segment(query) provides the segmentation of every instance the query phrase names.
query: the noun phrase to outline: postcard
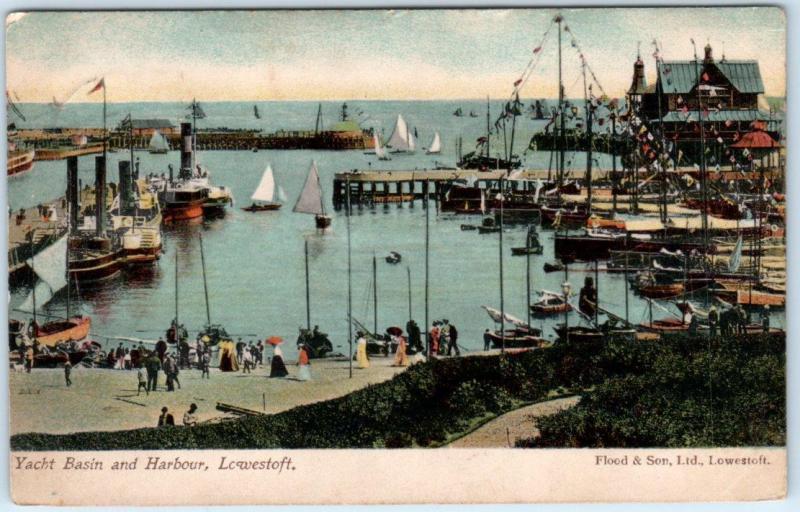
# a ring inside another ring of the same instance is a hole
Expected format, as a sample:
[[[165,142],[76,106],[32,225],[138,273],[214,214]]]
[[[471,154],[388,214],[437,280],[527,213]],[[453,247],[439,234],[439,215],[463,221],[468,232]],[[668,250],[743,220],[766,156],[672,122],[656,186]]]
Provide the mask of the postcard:
[[[729,501],[782,499],[786,493],[786,18],[780,7],[371,10],[15,11],[6,17],[10,467],[12,498],[21,505],[175,505]]]

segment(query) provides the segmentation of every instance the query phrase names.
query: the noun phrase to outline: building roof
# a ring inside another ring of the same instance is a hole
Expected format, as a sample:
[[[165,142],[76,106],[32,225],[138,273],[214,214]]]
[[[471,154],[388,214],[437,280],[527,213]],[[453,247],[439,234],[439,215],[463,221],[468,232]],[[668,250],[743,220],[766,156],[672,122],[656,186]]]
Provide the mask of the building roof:
[[[780,124],[780,120],[770,118],[770,113],[754,109],[745,109],[743,110],[710,110],[707,116],[703,114],[703,120],[710,122],[719,122],[732,121],[751,122],[757,120],[762,121],[766,121],[768,130],[775,131]],[[695,109],[685,113],[680,111],[672,111],[663,116],[663,122],[684,122],[689,120],[694,121],[698,121],[698,113]],[[657,119],[653,122],[659,122]]]
[[[175,128],[175,125],[170,121],[166,119],[132,119],[133,129],[156,129]]]
[[[706,66],[715,66],[730,82],[734,88],[741,93],[751,93],[760,94],[764,92],[764,88],[757,61],[750,60],[746,61],[724,60],[717,62],[704,63],[700,61],[666,61],[659,68],[659,79],[663,91],[667,94],[685,94],[691,91],[698,82],[698,75],[701,75]]]
[[[768,133],[758,128],[743,135],[740,140],[735,143],[730,145],[731,148],[740,149],[776,149],[782,147],[779,143],[772,138]]]

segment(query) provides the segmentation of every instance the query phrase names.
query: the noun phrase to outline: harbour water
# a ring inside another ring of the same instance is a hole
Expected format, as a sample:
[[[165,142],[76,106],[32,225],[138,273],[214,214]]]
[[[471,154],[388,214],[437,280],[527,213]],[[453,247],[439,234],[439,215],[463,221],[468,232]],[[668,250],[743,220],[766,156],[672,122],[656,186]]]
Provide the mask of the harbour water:
[[[332,212],[331,184],[334,173],[355,169],[425,169],[438,164],[454,166],[456,138],[463,137],[465,153],[485,131],[485,102],[452,101],[432,102],[348,102],[351,114],[362,111],[366,126],[380,127],[388,138],[398,113],[418,130],[420,147],[427,146],[436,129],[442,134],[443,152],[439,155],[397,155],[385,162],[359,151],[203,151],[197,160],[211,170],[213,182],[231,187],[236,202],[224,218],[164,229],[162,259],[154,269],[125,274],[97,288],[79,290],[83,312],[93,317],[92,335],[96,340],[116,345],[115,337],[158,339],[175,315],[175,256],[178,252],[179,317],[193,335],[204,325],[206,317],[198,236],[203,235],[212,320],[244,340],[279,335],[290,341],[285,350],[292,358],[298,327],[305,325],[304,239],[309,241],[311,288],[311,323],[329,334],[336,350],[347,353],[347,245],[345,212]],[[425,211],[419,201],[413,206],[354,210],[351,218],[353,316],[372,328],[372,256],[378,256],[378,330],[394,325],[404,327],[408,317],[407,266],[411,271],[412,317],[422,326],[424,319],[424,277]],[[482,331],[496,327],[480,305],[500,308],[498,235],[460,230],[461,223],[478,223],[480,218],[442,214],[430,209],[430,320],[446,318],[460,329],[459,343],[468,351],[482,348]],[[202,103],[208,117],[198,123],[202,127],[260,128],[266,131],[313,128],[317,104],[313,102],[258,102],[263,119],[254,119],[251,103]],[[33,171],[8,181],[8,204],[15,209],[63,196],[66,185],[66,162],[37,162]],[[505,311],[522,319],[526,316],[525,257],[511,256],[510,247],[525,245],[525,227],[511,228],[504,234]],[[312,160],[317,161],[326,203],[334,218],[331,230],[316,232],[313,217],[291,212]],[[61,112],[45,105],[21,106],[30,112],[28,126],[100,126],[98,105],[68,105]],[[286,191],[287,199],[281,211],[256,213],[242,212],[268,163],[273,167],[276,183]],[[177,124],[185,112],[185,104],[174,103],[109,104],[109,127],[131,112],[134,118],[167,118]],[[531,257],[531,289],[560,291],[565,273],[543,273],[543,262],[553,261],[552,231],[539,232],[545,254]],[[623,275],[600,273],[600,305],[624,317],[625,287]],[[136,151],[143,174],[167,172],[167,164],[179,167],[179,153],[173,151],[163,156]],[[515,153],[521,154],[532,133],[542,129],[547,121],[519,121]],[[594,266],[580,263],[570,265],[569,280],[576,294]],[[645,322],[648,318],[648,303],[629,293],[631,322]],[[529,151],[522,156],[525,168],[548,168],[550,153]],[[94,157],[79,158],[79,176],[85,185],[94,180]],[[116,181],[117,162],[130,156],[127,152],[109,153],[109,181]],[[584,154],[567,154],[568,167],[580,175],[585,169]],[[341,103],[323,104],[324,126],[332,125]],[[564,317],[532,321],[549,338],[554,337],[552,326]],[[403,262],[392,266],[382,259],[390,251],[400,252]],[[63,313],[65,300],[59,296],[49,305],[54,314]],[[26,289],[12,290],[12,308],[21,302]],[[451,114],[460,105],[466,114],[473,109],[479,117],[456,117]],[[609,155],[599,154],[595,166],[610,169]],[[783,327],[783,312],[773,312],[773,325]],[[668,314],[654,306],[654,319]],[[11,317],[24,318],[29,316],[12,310]],[[502,141],[495,141],[493,152],[502,149]],[[499,113],[500,103],[494,103],[491,111]],[[571,313],[570,324],[579,320]]]

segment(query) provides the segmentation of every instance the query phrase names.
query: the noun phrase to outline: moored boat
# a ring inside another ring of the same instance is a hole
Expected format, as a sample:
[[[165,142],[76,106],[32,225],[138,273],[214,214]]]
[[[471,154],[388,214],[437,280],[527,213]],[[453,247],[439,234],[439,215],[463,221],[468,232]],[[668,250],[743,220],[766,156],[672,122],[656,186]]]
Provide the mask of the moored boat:
[[[275,193],[275,182],[272,168],[269,164],[263,173],[257,188],[251,196],[252,204],[241,209],[250,212],[265,211],[274,211],[280,209],[282,204],[273,201]]]
[[[561,314],[567,312],[572,311],[572,306],[565,300],[563,295],[545,290],[539,291],[540,299],[535,303],[530,305],[531,312],[538,316],[547,316],[557,314]]]

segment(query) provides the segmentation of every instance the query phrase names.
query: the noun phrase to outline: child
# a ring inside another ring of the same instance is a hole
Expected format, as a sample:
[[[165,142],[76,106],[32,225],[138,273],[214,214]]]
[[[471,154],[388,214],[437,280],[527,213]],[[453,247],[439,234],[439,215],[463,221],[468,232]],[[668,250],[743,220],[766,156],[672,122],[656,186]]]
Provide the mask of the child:
[[[140,367],[137,371],[138,384],[137,391],[137,396],[139,396],[141,389],[145,389],[147,395],[149,395],[149,391],[145,377],[143,372]]]
[[[203,352],[202,359],[202,371],[201,378],[205,377],[210,379],[210,356],[207,350]]]
[[[64,370],[66,386],[70,387],[72,383],[70,378],[72,366],[70,362],[68,361],[67,361],[64,366]]]

